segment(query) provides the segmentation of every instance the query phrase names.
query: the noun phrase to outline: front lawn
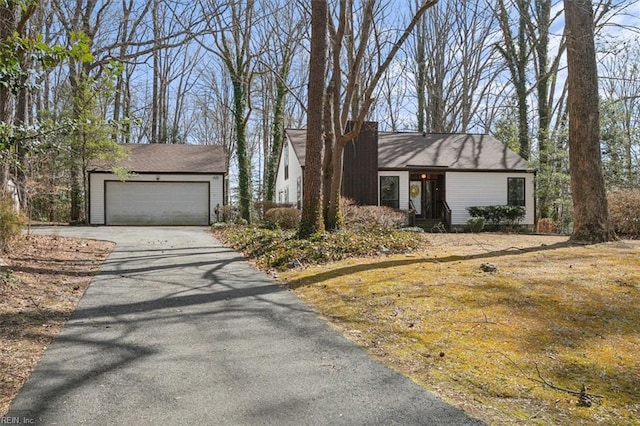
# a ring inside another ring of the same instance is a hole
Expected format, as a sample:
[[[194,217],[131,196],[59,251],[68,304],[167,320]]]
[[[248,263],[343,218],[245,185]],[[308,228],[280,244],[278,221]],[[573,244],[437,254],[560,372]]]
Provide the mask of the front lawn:
[[[626,241],[588,246],[568,244],[566,237],[489,234],[429,234],[412,237],[421,244],[417,250],[402,254],[379,253],[373,257],[347,259],[326,264],[293,269],[279,273],[278,278],[373,356],[476,417],[495,425],[602,424],[637,425],[640,415],[640,241]],[[484,272],[480,266],[486,262],[497,266],[497,272]]]

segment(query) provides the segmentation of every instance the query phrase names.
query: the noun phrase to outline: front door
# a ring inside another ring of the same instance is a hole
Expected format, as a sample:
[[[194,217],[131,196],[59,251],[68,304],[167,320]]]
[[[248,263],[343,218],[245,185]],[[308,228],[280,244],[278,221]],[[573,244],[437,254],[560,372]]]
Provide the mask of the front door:
[[[410,208],[415,210],[416,218],[425,219],[432,219],[439,218],[441,214],[441,210],[439,206],[441,193],[441,187],[443,183],[443,175],[429,174],[412,174],[410,180],[409,192],[410,200]]]
[[[435,198],[436,192],[435,188],[437,181],[435,180],[429,179],[423,181],[423,188],[424,196],[423,194],[424,216],[425,218],[430,219],[435,218],[435,210],[437,202]]]

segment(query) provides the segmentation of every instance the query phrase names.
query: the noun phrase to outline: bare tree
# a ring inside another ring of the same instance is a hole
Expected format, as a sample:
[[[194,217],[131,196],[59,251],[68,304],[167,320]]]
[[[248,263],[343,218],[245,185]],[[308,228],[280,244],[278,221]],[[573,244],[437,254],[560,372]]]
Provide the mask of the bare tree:
[[[325,78],[328,44],[327,40],[328,22],[328,5],[326,0],[313,0],[312,4],[311,21],[311,47],[309,63],[309,78],[305,164],[305,176],[303,182],[303,201],[302,216],[299,231],[299,236],[305,238],[324,230],[324,225],[322,207],[322,172],[323,126]]]
[[[223,2],[218,3],[213,0],[199,0],[204,26],[211,38],[200,38],[199,42],[203,48],[217,56],[225,65],[231,78],[233,90],[233,108],[236,145],[236,157],[238,164],[238,178],[240,210],[241,215],[246,221],[251,222],[251,203],[252,199],[251,182],[251,169],[247,138],[247,124],[250,112],[250,87],[253,74],[255,47],[252,43],[252,36],[256,18],[257,5],[254,0]]]
[[[194,138],[202,144],[223,146],[226,156],[226,170],[231,170],[230,166],[236,152],[235,143],[236,142],[233,109],[233,91],[231,79],[226,66],[215,61],[209,61],[201,64],[198,70],[198,85],[193,98],[194,108]],[[226,191],[227,202],[228,204],[230,193]]]
[[[605,46],[605,56],[600,62],[602,72],[599,78],[603,90],[601,106],[602,124],[603,157],[606,182],[610,188],[635,187],[640,183],[640,175],[638,171],[640,160],[638,153],[640,149],[640,81],[638,74],[640,67],[640,50],[638,46],[638,37],[624,40],[617,37]]]
[[[411,100],[411,83],[405,76],[411,72],[411,65],[405,60],[395,62],[384,75],[380,83],[380,95],[373,103],[371,109],[371,116],[372,120],[379,122],[380,126],[393,132],[399,131],[408,127],[410,121],[403,114],[406,110],[407,106]]]
[[[379,39],[373,43],[377,51],[377,58],[370,58],[365,62],[365,56],[370,45],[372,34],[380,37],[380,29],[376,28],[376,12],[380,13],[379,5],[373,0],[366,0],[361,8],[361,20],[358,30],[358,41],[351,44],[355,47],[354,51],[345,51],[345,39],[352,14],[351,1],[341,0],[337,18],[337,26],[330,22],[332,45],[331,77],[328,85],[326,98],[327,106],[325,133],[325,163],[323,168],[328,175],[324,180],[325,187],[329,185],[325,222],[328,229],[338,229],[342,227],[342,213],[340,207],[340,192],[342,181],[344,147],[358,135],[374,101],[373,95],[379,82],[393,60],[396,54],[426,11],[437,3],[437,0],[426,1],[412,14],[412,18],[396,40],[389,42]],[[347,70],[343,66],[343,54],[349,57]],[[371,72],[365,75],[362,70],[371,66]],[[354,126],[346,126],[350,117]]]
[[[572,184],[572,193],[574,209],[574,229],[570,239],[591,242],[601,242],[613,240],[615,236],[609,223],[607,203],[602,167],[600,147],[600,139],[598,79],[594,40],[594,21],[591,0],[565,0],[565,32],[567,39],[569,130],[570,173]]]
[[[72,41],[79,30],[86,38],[89,52],[93,49],[93,42],[102,24],[106,13],[111,4],[110,0],[100,3],[96,0],[84,0],[72,5],[57,0],[53,4],[60,22],[65,31],[68,40]],[[68,161],[69,170],[70,220],[77,223],[84,219],[85,206],[84,188],[86,188],[86,177],[82,174],[83,154],[83,148],[88,138],[88,134],[84,131],[86,127],[80,126],[72,139]],[[87,101],[86,90],[90,79],[98,76],[91,75],[91,71],[96,68],[94,62],[81,60],[81,58],[72,58],[69,62],[68,74],[71,91],[70,99],[72,104],[72,119],[79,122],[83,116]]]
[[[131,91],[131,79],[136,66],[140,49],[139,42],[143,34],[140,28],[146,19],[153,1],[147,0],[140,9],[139,2],[132,0],[122,0],[122,15],[118,32],[117,42],[118,46],[114,46],[114,50],[117,50],[117,59],[121,65],[121,69],[117,76],[113,106],[113,122],[122,126],[122,133],[114,133],[114,137],[122,136],[121,142],[130,142],[132,106]]]
[[[286,118],[285,113],[287,99],[291,91],[290,87],[292,68],[296,54],[300,50],[303,31],[308,30],[306,17],[302,11],[298,10],[295,2],[285,2],[284,4],[272,3],[268,12],[271,18],[265,22],[262,45],[267,46],[263,55],[263,63],[273,81],[271,134],[269,139],[265,138],[265,142],[271,141],[265,144],[265,171],[264,175],[265,183],[265,200],[275,201],[275,186],[277,162],[282,146]]]
[[[419,131],[438,132],[465,132],[478,125],[489,126],[493,115],[487,114],[490,105],[498,99],[492,92],[498,78],[503,73],[504,65],[494,48],[494,34],[497,29],[497,21],[495,15],[485,8],[484,2],[479,1],[441,3],[431,8],[422,18],[415,31],[409,47],[415,62],[415,86],[417,97],[417,121]]]
[[[495,7],[495,13],[498,18],[503,37],[502,43],[496,46],[503,56],[508,67],[513,85],[515,89],[517,106],[519,153],[523,158],[528,160],[530,156],[529,111],[527,100],[528,95],[527,70],[529,65],[530,53],[529,43],[527,41],[528,6],[529,2],[525,0],[497,0]],[[517,9],[515,31],[512,29],[511,16],[512,18],[511,7]]]

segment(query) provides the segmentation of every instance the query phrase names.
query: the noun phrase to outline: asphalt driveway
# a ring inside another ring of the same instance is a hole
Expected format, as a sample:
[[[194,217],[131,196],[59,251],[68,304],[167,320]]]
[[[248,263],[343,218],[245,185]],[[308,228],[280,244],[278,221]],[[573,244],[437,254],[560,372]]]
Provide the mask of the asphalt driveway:
[[[39,425],[148,425],[171,424],[219,425],[473,425],[482,423],[451,407],[417,385],[375,361],[343,337],[291,293],[243,260],[241,255],[224,247],[201,227],[62,227],[37,229],[37,233],[47,233],[115,241],[117,246],[89,287],[69,323],[47,351],[11,407],[8,417],[32,419]]]

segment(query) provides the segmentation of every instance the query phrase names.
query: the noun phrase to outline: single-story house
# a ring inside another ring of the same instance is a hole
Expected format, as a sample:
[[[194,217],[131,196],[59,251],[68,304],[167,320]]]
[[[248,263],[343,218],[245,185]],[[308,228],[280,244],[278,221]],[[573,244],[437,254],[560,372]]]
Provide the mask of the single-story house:
[[[123,144],[130,155],[116,165],[132,173],[123,180],[114,173],[112,165],[94,164],[88,169],[89,191],[89,223],[99,225],[209,225],[217,220],[217,211],[225,204],[225,177],[227,173],[227,156],[222,146],[179,144]]]
[[[345,146],[342,194],[362,205],[384,205],[403,210],[413,210],[417,221],[442,223],[449,227],[463,227],[469,215],[466,207],[496,205],[517,205],[526,207],[526,215],[521,224],[531,226],[535,224],[535,173],[525,160],[494,137],[484,134],[431,134],[415,132],[379,132],[375,122],[366,122],[356,140]],[[305,161],[306,129],[286,129],[279,161],[276,184],[277,203],[292,203],[301,207]]]

